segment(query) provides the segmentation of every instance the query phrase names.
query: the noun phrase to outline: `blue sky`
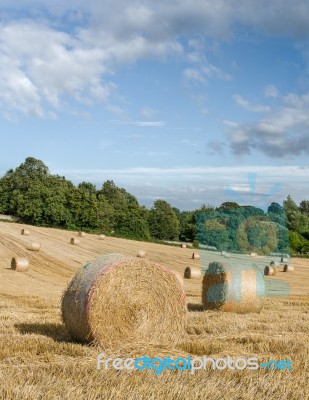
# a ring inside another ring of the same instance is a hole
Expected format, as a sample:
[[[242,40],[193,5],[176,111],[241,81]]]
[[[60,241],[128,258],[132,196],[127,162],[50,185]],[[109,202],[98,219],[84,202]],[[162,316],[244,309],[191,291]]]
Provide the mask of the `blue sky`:
[[[281,202],[289,193],[297,201],[308,198],[309,168],[308,164],[309,144],[309,6],[306,1],[296,0],[292,2],[238,0],[198,1],[156,1],[90,0],[86,2],[75,0],[65,2],[24,0],[11,2],[2,0],[0,4],[0,128],[1,146],[0,173],[18,165],[29,155],[42,159],[53,173],[64,175],[76,183],[87,180],[100,186],[108,178],[137,196],[140,203],[150,206],[156,198],[163,198],[181,209],[194,209],[205,203],[219,205],[224,201],[237,199],[242,205],[251,202],[259,206],[266,194],[273,193],[268,200]],[[256,174],[256,186],[251,197],[248,179],[248,174]]]

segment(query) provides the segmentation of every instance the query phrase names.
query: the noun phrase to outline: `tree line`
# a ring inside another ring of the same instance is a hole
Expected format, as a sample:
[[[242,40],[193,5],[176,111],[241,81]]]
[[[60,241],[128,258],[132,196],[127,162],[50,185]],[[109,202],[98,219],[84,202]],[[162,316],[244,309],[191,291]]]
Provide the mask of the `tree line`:
[[[240,207],[236,202],[226,202],[217,208],[204,204],[199,209],[192,211],[181,211],[160,198],[155,201],[151,209],[141,206],[135,197],[124,189],[117,187],[112,180],[107,180],[99,190],[91,182],[81,182],[77,186],[63,176],[51,174],[47,166],[40,160],[29,156],[21,165],[6,172],[0,180],[0,214],[8,214],[14,216],[21,222],[38,226],[45,226],[73,230],[82,230],[107,234],[127,238],[147,241],[154,240],[163,240],[192,242],[196,248],[200,244],[215,247],[219,250],[242,251],[257,247],[264,248],[265,252],[275,248],[281,251],[287,250],[290,243],[292,252],[309,252],[309,200],[303,200],[298,207],[289,195],[282,206],[273,202],[266,212],[253,206]],[[274,236],[274,227],[277,232]]]

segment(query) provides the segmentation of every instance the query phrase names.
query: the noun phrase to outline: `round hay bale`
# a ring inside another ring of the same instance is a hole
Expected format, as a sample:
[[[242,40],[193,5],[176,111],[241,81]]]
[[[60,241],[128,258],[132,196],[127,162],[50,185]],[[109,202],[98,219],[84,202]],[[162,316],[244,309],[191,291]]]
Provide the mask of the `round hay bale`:
[[[147,254],[145,250],[138,250],[137,255],[137,257],[142,258],[144,258],[146,255]]]
[[[79,245],[80,244],[80,240],[76,238],[71,238],[70,240],[70,244],[75,245]]]
[[[272,267],[273,269],[273,275],[276,276],[278,272],[278,266],[274,266]]]
[[[294,270],[294,266],[286,264],[285,266],[284,264],[283,272],[293,272]]]
[[[107,237],[103,234],[100,234],[99,237],[100,240],[103,240]]]
[[[173,269],[169,270],[172,272],[173,272],[176,277],[181,284],[182,285],[184,284],[184,280],[182,274],[177,271]]]
[[[119,346],[127,342],[139,343],[144,342],[157,344],[170,343],[177,343],[184,339],[187,320],[187,309],[185,292],[173,272],[159,264],[146,259],[138,259],[134,257],[127,257],[120,254],[109,254],[98,258],[87,264],[76,273],[71,280],[62,298],[62,318],[69,332],[73,338],[83,342],[95,342],[105,346]]]
[[[242,267],[232,266],[218,262],[212,262],[206,271],[203,279],[202,290],[202,300],[204,308],[208,309],[239,313],[250,313],[252,312],[259,313],[263,307],[263,302],[265,295],[265,281],[262,273],[256,266],[246,267]]]
[[[270,266],[274,266],[275,264],[274,260],[273,262],[272,260],[270,263]]]
[[[13,257],[11,261],[11,269],[16,271],[19,272],[23,272],[28,271],[29,263],[28,259],[24,257]]]
[[[41,247],[41,243],[37,242],[31,242],[31,243],[28,248],[30,250],[35,251],[39,251]]]
[[[186,248],[187,247],[186,244],[182,243],[181,246],[181,248]]]
[[[200,259],[200,255],[196,252],[195,251],[192,255],[192,259],[198,259],[199,260]]]
[[[274,275],[274,268],[271,266],[266,266],[264,269],[264,275],[269,276]]]
[[[189,267],[189,266],[185,268],[184,274],[184,278],[187,279],[196,279],[201,277],[202,276],[201,269],[197,267]]]
[[[256,257],[257,255],[257,253],[253,252],[251,253],[250,254],[251,257]]]
[[[281,259],[281,263],[287,263],[289,261],[287,257],[282,257]]]
[[[80,231],[79,233],[78,231],[78,236],[81,237],[85,237],[85,232]]]
[[[26,229],[22,229],[21,231],[21,235],[28,236],[30,235],[30,231]]]

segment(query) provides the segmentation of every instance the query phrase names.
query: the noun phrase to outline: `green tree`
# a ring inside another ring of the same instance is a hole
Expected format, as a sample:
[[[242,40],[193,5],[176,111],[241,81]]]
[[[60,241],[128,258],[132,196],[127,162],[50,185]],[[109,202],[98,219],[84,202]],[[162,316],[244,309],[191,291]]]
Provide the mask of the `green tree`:
[[[300,203],[299,210],[302,214],[307,216],[308,218],[309,216],[309,200],[302,200]]]
[[[144,208],[139,206],[137,199],[123,188],[118,188],[112,180],[108,180],[103,185],[101,190],[98,194],[104,196],[108,203],[113,209],[111,224],[116,234],[125,237],[141,240],[149,240],[150,236],[147,218],[147,210]]]
[[[1,180],[0,187],[0,194],[3,195],[1,202],[1,207],[5,213],[11,214],[21,219],[25,222],[40,225],[44,222],[43,219],[44,201],[43,194],[43,188],[48,186],[49,172],[48,168],[43,162],[32,157],[28,157],[21,165],[14,170],[9,170]]]
[[[287,222],[289,230],[294,231],[300,234],[306,234],[309,230],[309,217],[306,215],[301,213],[301,212],[294,201],[292,199],[290,194],[284,202],[284,206],[287,218]]]
[[[169,203],[163,200],[156,200],[152,208],[149,213],[149,219],[148,217],[149,225],[149,229],[151,234],[155,239],[164,240],[178,240],[180,231],[180,224],[176,214]]]
[[[198,242],[201,244],[215,247],[219,250],[227,250],[230,244],[229,241],[229,237],[227,227],[227,219],[224,213],[219,211],[215,211],[211,212],[198,212],[196,215],[196,226]]]
[[[75,226],[81,229],[94,229],[99,227],[97,218],[98,212],[98,204],[96,194],[91,193],[86,189],[77,187],[73,189],[70,194],[70,209],[72,213],[73,219]]]
[[[80,183],[79,182],[78,189],[84,190],[92,194],[96,195],[97,192],[96,187],[95,185],[89,182],[86,182],[84,181]]]
[[[195,216],[193,211],[184,211],[180,212],[177,208],[173,208],[178,219],[180,224],[180,227],[179,240],[187,242],[192,242],[197,239],[196,238]]]
[[[289,239],[292,253],[295,252],[301,252],[303,247],[305,243],[303,238],[298,233],[294,232],[289,232]]]
[[[111,232],[113,228],[114,214],[114,210],[112,206],[102,194],[98,193],[97,196],[97,203],[98,207],[97,212],[97,221],[98,227],[101,233],[107,233]]]
[[[225,202],[221,204],[218,208],[218,210],[227,210],[240,208],[241,207],[237,204],[239,203],[233,202]]]

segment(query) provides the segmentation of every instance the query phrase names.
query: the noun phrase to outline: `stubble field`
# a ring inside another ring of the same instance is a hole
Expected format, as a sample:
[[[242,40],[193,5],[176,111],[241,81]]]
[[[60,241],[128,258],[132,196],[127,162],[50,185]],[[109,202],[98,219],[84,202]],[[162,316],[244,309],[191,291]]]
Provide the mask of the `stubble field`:
[[[61,295],[71,277],[78,268],[99,255],[115,252],[135,256],[138,249],[146,249],[149,258],[183,273],[185,266],[197,265],[200,261],[190,259],[193,250],[150,243],[144,243],[108,237],[101,242],[96,235],[86,235],[79,246],[70,246],[69,241],[76,233],[46,228],[29,227],[31,237],[20,236],[21,224],[0,222],[0,399],[20,400],[79,399],[124,399],[128,400],[169,399],[240,399],[253,400],[309,399],[309,261],[305,259],[291,259],[295,269],[294,273],[279,273],[277,277],[266,278],[287,280],[291,288],[290,297],[266,299],[263,311],[259,314],[242,315],[201,310],[201,279],[184,281],[189,310],[188,319],[187,338],[175,348],[148,346],[144,344],[123,344],[122,348],[106,348],[80,344],[72,341],[61,320],[60,309]],[[159,375],[155,375],[154,371],[96,370],[97,355],[102,352],[111,357],[136,357],[146,355],[150,357],[205,356],[214,358],[227,357],[258,357],[260,363],[272,360],[288,359],[292,361],[293,370],[272,370],[240,371],[200,370],[192,374],[188,371],[164,371]],[[20,273],[9,269],[12,256],[25,256],[29,258],[30,267],[28,272]],[[42,242],[41,252],[32,252],[26,249],[31,239]]]

